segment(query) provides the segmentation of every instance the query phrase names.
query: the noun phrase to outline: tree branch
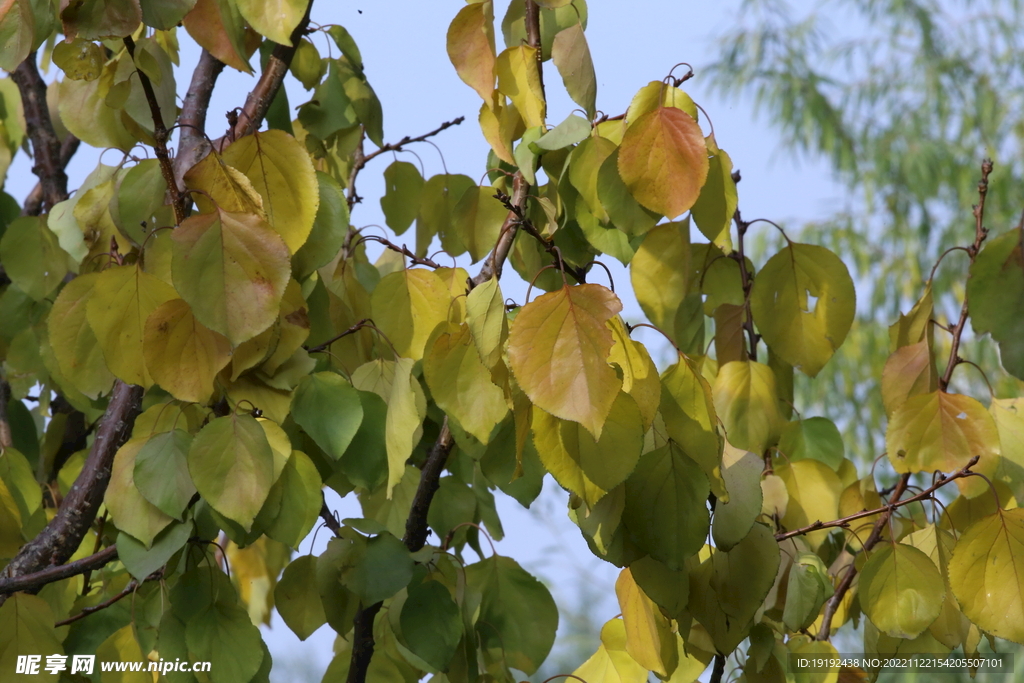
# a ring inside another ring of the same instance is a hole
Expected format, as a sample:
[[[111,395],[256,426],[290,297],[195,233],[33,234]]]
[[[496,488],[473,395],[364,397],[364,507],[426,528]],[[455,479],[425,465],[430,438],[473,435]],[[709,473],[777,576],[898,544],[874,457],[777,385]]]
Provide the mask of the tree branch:
[[[34,216],[38,215],[42,212],[43,194],[43,187],[40,181],[34,187],[25,200],[22,209],[21,215],[26,216]],[[69,133],[64,139],[61,145],[59,162],[62,169],[66,167],[79,147],[81,142],[77,137]]]
[[[117,552],[116,545],[112,545],[94,554],[73,562],[53,566],[34,572],[11,578],[0,578],[0,596],[21,591],[34,591],[48,584],[98,569],[117,558]]]
[[[206,119],[212,94],[217,80],[225,64],[204,49],[201,54],[183,101],[182,111],[178,119],[179,135],[178,149],[173,164],[174,175],[176,186],[180,192],[184,190],[183,175],[209,152],[210,146],[205,134]]]
[[[180,224],[186,217],[184,202],[184,195],[180,192],[176,183],[167,145],[169,135],[150,79],[142,70],[136,67],[136,72],[139,78],[149,106],[154,125],[154,150],[159,162],[161,172],[171,197],[176,223]],[[131,36],[124,36],[123,42],[130,56],[134,62],[136,44]]]
[[[93,522],[106,490],[115,453],[128,437],[135,419],[139,412],[143,388],[117,380],[107,408],[81,472],[62,502],[56,515],[36,537],[23,546],[17,555],[0,573],[2,577],[16,578],[41,571],[50,566],[63,564],[78,548]]]
[[[427,516],[432,499],[439,487],[439,480],[454,442],[446,418],[436,441],[429,453],[421,471],[421,479],[414,497],[406,524],[406,532],[403,538],[403,543],[410,552],[415,552],[423,548],[426,542],[428,527]],[[367,672],[374,649],[373,625],[376,615],[382,607],[382,601],[366,607],[361,607],[354,620],[354,631],[352,645],[352,654],[347,683],[365,683]]]
[[[546,252],[552,256],[554,265],[563,270],[574,278],[577,282],[582,283],[586,281],[586,272],[584,268],[578,268],[566,265],[553,242],[545,238],[531,221],[525,215],[524,208],[513,203],[512,198],[499,190],[495,196],[508,210],[516,215],[518,222],[518,227],[536,239]]]
[[[10,385],[5,378],[0,378],[0,453],[8,449],[13,447],[12,435],[7,408],[11,393]]]
[[[749,347],[748,352],[748,359],[757,362],[757,345],[760,338],[754,328],[750,298],[753,282],[753,277],[746,267],[746,259],[744,251],[744,240],[746,232],[750,224],[742,219],[739,207],[734,212],[733,218],[737,228],[737,249],[728,256],[738,262],[744,296],[744,305],[745,311],[743,327],[747,334]],[[738,180],[739,174],[734,172],[734,180]]]
[[[480,271],[475,277],[471,278],[468,284],[470,289],[474,288],[494,277],[500,278],[502,269],[505,261],[511,248],[520,223],[519,215],[514,211],[510,211],[503,224],[496,244]],[[520,211],[523,210],[530,186],[518,170],[513,177],[513,190],[510,201],[513,206],[519,207]]]
[[[827,522],[818,521],[801,528],[776,534],[775,539],[779,541],[827,528],[848,527],[850,522],[864,518],[887,512],[891,512],[898,508],[930,498],[932,494],[940,488],[957,479],[972,475],[971,468],[977,464],[980,456],[976,455],[960,470],[951,475],[942,477],[930,487],[912,497],[881,507],[871,510],[867,510],[838,519]]]
[[[724,655],[720,654],[715,654],[712,673],[708,683],[721,683],[725,669],[725,663],[726,659]]]
[[[61,159],[62,146],[55,133],[46,99],[47,86],[41,77],[36,65],[36,53],[32,52],[10,75],[17,86],[21,96],[28,133],[32,143],[34,161],[33,172],[40,178],[42,206],[48,209],[67,198],[67,188],[68,180]]]
[[[106,609],[122,599],[133,593],[144,583],[162,579],[164,574],[164,567],[147,576],[141,583],[135,579],[130,580],[122,591],[105,601],[94,606],[83,608],[81,612],[62,620],[58,621],[54,624],[55,628],[70,624],[96,612]]]
[[[305,14],[293,31],[290,37],[292,46],[279,45],[275,47],[257,84],[249,94],[234,126],[227,136],[229,142],[258,130],[286,75],[298,46],[308,27],[313,0],[309,0]]]

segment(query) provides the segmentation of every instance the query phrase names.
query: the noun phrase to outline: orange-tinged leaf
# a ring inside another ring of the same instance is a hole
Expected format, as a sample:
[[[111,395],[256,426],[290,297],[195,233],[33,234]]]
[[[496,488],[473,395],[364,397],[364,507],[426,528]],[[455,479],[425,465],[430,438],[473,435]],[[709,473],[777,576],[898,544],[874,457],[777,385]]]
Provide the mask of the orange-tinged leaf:
[[[213,382],[217,374],[231,359],[231,345],[225,337],[207,328],[197,321],[187,303],[181,299],[174,299],[163,304],[150,315],[146,323],[143,349],[147,367],[155,382],[181,401],[207,403],[213,392]]]
[[[507,49],[498,56],[496,64],[499,90],[510,98],[522,117],[527,128],[544,125],[546,106],[537,57],[537,49],[524,45]]]
[[[612,333],[605,325],[623,306],[611,290],[597,284],[585,284],[574,287],[566,286],[559,290],[544,295],[523,307],[513,322],[509,338],[509,358],[512,370],[520,386],[534,404],[559,418],[580,422],[597,440],[622,383],[608,361],[613,341]]]
[[[619,173],[636,200],[646,207],[670,218],[675,218],[694,205],[707,177],[709,166],[708,154],[704,136],[695,120],[683,111],[672,107],[660,107],[641,116],[625,133],[619,154]]]
[[[486,101],[491,99],[495,78],[495,48],[493,4],[490,0],[467,5],[459,11],[449,27],[447,35],[447,53],[460,78],[471,87]]]
[[[901,347],[891,354],[884,367],[881,383],[881,394],[886,413],[890,416],[912,396],[931,392],[937,389],[938,377],[929,339],[922,339],[921,341]]]
[[[999,435],[995,422],[983,405],[975,399],[968,396],[937,391],[912,397],[893,413],[886,434],[887,453],[895,470],[900,473],[939,470],[948,472],[960,469],[975,455],[980,456],[980,461],[972,470],[992,478],[999,463],[1001,450]],[[982,477],[966,477],[956,480],[962,494],[968,498],[988,492],[988,484]]]
[[[173,232],[172,276],[178,293],[190,305],[197,320],[207,327],[224,335],[235,345],[254,337],[272,324],[278,317],[281,300],[290,278],[290,256],[284,241],[266,222],[256,215],[218,210],[214,213],[194,215],[184,221]]]
[[[182,23],[191,37],[201,46],[219,60],[236,69],[248,73],[253,72],[247,61],[261,42],[260,35],[247,27],[234,4],[217,0],[198,0],[195,6],[184,18]]]

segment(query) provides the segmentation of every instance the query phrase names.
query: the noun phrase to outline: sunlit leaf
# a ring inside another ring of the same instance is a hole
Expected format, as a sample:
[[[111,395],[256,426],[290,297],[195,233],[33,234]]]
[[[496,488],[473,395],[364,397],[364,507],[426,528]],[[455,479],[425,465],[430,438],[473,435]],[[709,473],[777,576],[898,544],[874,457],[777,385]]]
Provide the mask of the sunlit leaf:
[[[447,53],[460,78],[473,89],[486,101],[490,100],[495,80],[495,49],[493,3],[489,0],[467,5],[458,12],[449,27],[447,35]]]

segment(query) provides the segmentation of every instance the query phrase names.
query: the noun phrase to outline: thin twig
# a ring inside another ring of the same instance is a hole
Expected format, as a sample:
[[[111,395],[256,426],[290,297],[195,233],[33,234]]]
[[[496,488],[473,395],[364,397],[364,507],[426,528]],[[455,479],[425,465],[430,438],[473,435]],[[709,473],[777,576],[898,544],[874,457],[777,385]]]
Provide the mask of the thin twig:
[[[740,209],[736,208],[733,218],[737,228],[737,249],[728,255],[738,263],[740,272],[744,298],[745,317],[743,326],[748,336],[748,359],[757,362],[757,346],[760,336],[756,333],[753,322],[750,295],[753,284],[753,277],[747,269],[744,248],[744,238],[750,224],[742,219]]]
[[[564,272],[572,276],[577,282],[582,283],[586,281],[586,269],[566,266],[558,253],[558,249],[551,240],[544,237],[536,227],[525,215],[524,207],[513,202],[512,197],[498,190],[494,197],[500,201],[509,211],[515,214],[517,221],[517,227],[534,237],[552,257],[554,265]],[[599,262],[591,261],[605,268],[611,281],[611,275],[606,266]]]
[[[7,408],[11,393],[10,385],[5,378],[0,377],[0,454],[13,447],[13,441]]]
[[[344,331],[324,342],[315,346],[306,348],[307,353],[313,353],[322,352],[330,347],[333,343],[366,327],[372,321],[369,319],[362,319]]]
[[[139,78],[152,116],[154,127],[154,150],[159,162],[161,172],[171,197],[176,223],[180,224],[186,217],[184,205],[184,197],[177,186],[174,175],[174,171],[167,146],[169,134],[149,76],[136,66],[136,72]],[[130,56],[134,61],[136,48],[135,42],[131,36],[125,36],[122,40]]]
[[[339,535],[341,531],[341,526],[331,510],[328,508],[326,501],[322,493],[322,506],[319,514],[323,520],[325,525],[336,535]]]
[[[97,553],[69,563],[51,566],[41,570],[10,578],[0,578],[0,596],[20,591],[35,590],[45,585],[100,568],[117,558],[117,552],[116,545],[111,545]]]
[[[375,235],[369,235],[361,238],[361,241],[376,241],[383,245],[388,249],[399,253],[408,258],[415,265],[423,265],[434,269],[438,269],[444,267],[431,259],[424,257],[420,257],[408,249],[406,245],[396,245],[385,238]]]
[[[89,615],[107,608],[136,591],[143,583],[162,579],[164,574],[164,569],[162,568],[146,577],[142,583],[133,578],[119,593],[99,604],[89,607],[83,608],[81,612],[62,620],[58,621],[54,624],[55,628],[73,623]]]

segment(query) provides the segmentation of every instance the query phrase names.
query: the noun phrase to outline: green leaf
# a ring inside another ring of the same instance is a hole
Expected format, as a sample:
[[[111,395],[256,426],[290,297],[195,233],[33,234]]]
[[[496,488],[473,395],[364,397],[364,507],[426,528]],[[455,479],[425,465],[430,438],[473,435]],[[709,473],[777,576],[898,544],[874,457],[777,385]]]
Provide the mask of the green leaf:
[[[326,65],[322,60],[316,47],[308,39],[302,38],[289,66],[289,70],[303,86],[307,91],[319,84],[326,70]]]
[[[825,566],[820,557],[813,553],[803,553],[791,564],[787,585],[783,621],[790,630],[797,631],[808,628],[819,617],[819,612],[825,601],[833,595],[834,591]]]
[[[254,519],[261,508],[274,482],[274,457],[264,429],[249,415],[233,414],[212,420],[195,436],[188,454],[189,471],[199,493],[216,511],[250,531]]]
[[[748,533],[762,509],[761,473],[764,468],[764,461],[754,453],[732,447],[730,443],[725,446],[722,463],[722,474],[728,494],[728,501],[717,501],[712,526],[712,534],[717,548],[728,551],[742,540]]]
[[[486,101],[490,100],[495,81],[495,48],[493,3],[489,0],[464,6],[456,15],[448,29],[446,43],[448,56],[460,78],[473,89]]]
[[[80,392],[93,399],[110,390],[115,378],[107,368],[99,342],[87,320],[87,305],[99,276],[97,272],[77,276],[61,290],[55,301],[47,320],[50,345],[58,362],[60,371],[69,382]]]
[[[508,354],[511,368],[520,386],[534,404],[559,418],[578,422],[599,440],[603,425],[621,386],[621,382],[607,361],[613,342],[612,336],[605,323],[621,310],[621,303],[612,291],[600,285],[585,284],[574,287],[565,287],[539,297],[520,309],[511,327]]]
[[[752,288],[750,304],[753,317],[766,343],[784,360],[811,377],[815,377],[844,341],[852,324],[856,308],[856,297],[853,282],[845,265],[834,253],[820,246],[790,243],[788,247],[771,258],[757,275]]]
[[[13,681],[54,680],[46,675],[16,675],[18,656],[35,655],[44,655],[64,654],[64,649],[54,627],[55,618],[50,606],[42,597],[21,592],[11,594],[0,608],[0,643],[4,643],[0,650],[0,666]],[[40,673],[43,669],[43,663],[40,663]]]
[[[118,558],[133,577],[141,581],[165,565],[177,551],[183,548],[193,533],[193,524],[188,521],[184,523],[173,523],[157,534],[149,549],[129,534],[122,532],[117,535]]]
[[[728,440],[739,448],[761,454],[767,447],[776,443],[783,427],[783,420],[779,411],[774,373],[768,366],[752,361],[732,361],[720,367],[713,389],[715,407],[724,424]]]
[[[620,147],[618,170],[625,184],[637,201],[644,206],[669,218],[675,218],[693,206],[707,177],[709,168],[708,153],[703,134],[693,117],[680,109],[663,106],[641,115],[627,130]]]
[[[367,540],[355,543],[349,551],[347,567],[341,573],[341,583],[362,600],[364,605],[369,605],[391,597],[407,585],[412,578],[414,562],[401,540],[386,532]]]
[[[217,210],[213,213],[192,215],[173,231],[172,272],[175,287],[185,301],[189,303],[197,320],[207,327],[224,335],[235,345],[254,337],[277,320],[281,301],[291,273],[288,248],[279,235],[259,216]]]
[[[569,163],[569,181],[585,201],[590,213],[599,221],[607,221],[608,216],[601,202],[598,192],[598,182],[600,169],[605,162],[617,150],[614,142],[602,137],[592,136],[587,138],[574,149],[571,155]],[[580,204],[577,200],[576,215],[580,215]]]
[[[844,459],[845,449],[840,432],[832,421],[823,417],[813,417],[788,423],[783,429],[779,439],[778,449],[791,461],[813,458],[826,464],[838,471]]]
[[[1001,447],[998,430],[992,417],[980,402],[968,396],[938,391],[909,398],[892,416],[886,434],[886,448],[890,461],[897,472],[912,472],[940,470],[950,472],[962,468],[972,456],[980,456],[980,461],[971,469],[990,478],[994,475],[1000,460]],[[955,480],[962,494],[969,498],[988,493],[988,485],[982,477],[967,477]]]
[[[143,244],[151,230],[161,227],[161,223],[155,223],[157,213],[166,208],[164,202],[167,186],[162,174],[159,161],[155,159],[147,159],[141,161],[126,172],[117,187],[116,198],[111,201],[112,217],[116,208],[116,224],[120,230],[138,244]]]
[[[61,2],[60,16],[65,34],[69,40],[78,37],[91,40],[101,38],[121,38],[132,34],[138,27],[142,20],[141,10],[138,3],[131,0],[83,0],[79,2]]]
[[[448,588],[438,581],[428,580],[411,587],[403,605],[400,618],[402,636],[410,651],[438,670],[446,670],[463,635],[464,627],[459,607],[453,598]]]
[[[708,150],[714,154],[710,159],[707,180],[702,188],[698,197],[692,208],[692,217],[698,228],[711,242],[721,245],[729,242],[729,231],[738,203],[736,185],[731,176],[733,168],[732,160],[724,150],[718,149],[713,137],[708,138]]]
[[[555,35],[551,50],[551,56],[561,76],[566,89],[571,99],[583,108],[592,119],[595,115],[597,84],[592,57],[585,37],[582,23],[577,23],[560,31]]]
[[[710,489],[707,478],[695,462],[688,457],[673,440],[666,445],[644,454],[626,483],[626,503],[622,519],[638,545],[671,569],[680,570],[686,558],[701,549],[708,534],[710,522],[706,502]]]
[[[674,335],[677,312],[689,291],[691,254],[689,230],[689,219],[678,222],[661,224],[647,232],[630,264],[631,282],[638,301],[644,313],[653,324],[670,336]]]
[[[209,604],[188,619],[185,626],[185,636],[189,654],[197,659],[211,662],[210,678],[213,683],[233,683],[250,680],[260,668],[264,656],[259,629],[253,625],[246,611],[239,606],[217,601]]]
[[[486,367],[493,368],[501,358],[502,345],[508,334],[508,323],[505,311],[505,303],[497,278],[493,278],[472,289],[466,299],[466,319],[473,337],[473,341],[481,360]]]
[[[970,313],[973,329],[978,336],[988,332],[999,343],[1001,364],[1008,372],[1018,378],[1024,377],[1024,345],[1021,341],[1024,333],[1024,256],[1021,244],[1023,232],[1021,228],[1016,228],[989,241],[970,267],[970,277],[967,283],[967,295],[971,301]]]
[[[545,133],[533,143],[531,143],[537,153],[562,149],[583,141],[591,134],[591,125],[588,120],[571,113],[566,119]]]
[[[119,448],[115,456],[108,485],[105,494],[104,501],[116,527],[134,537],[147,547],[151,547],[154,537],[172,522],[173,518],[148,501],[141,493],[135,484],[133,475],[137,457],[147,442],[147,439],[132,439]]]
[[[340,576],[346,565],[350,542],[341,538],[333,538],[328,543],[326,550],[316,559],[316,587],[321,599],[327,621],[335,631],[348,633],[352,626],[354,618],[359,607],[359,599],[341,583]]]
[[[133,479],[141,494],[150,502],[166,514],[180,521],[186,506],[196,490],[188,471],[187,455],[193,439],[192,435],[181,429],[174,430],[157,434],[149,438],[136,456],[133,473]]]
[[[711,388],[696,366],[685,356],[680,356],[679,361],[665,370],[661,378],[662,387],[660,408],[667,435],[697,463],[711,482],[712,491],[719,497],[727,497],[728,494],[721,484],[721,458],[723,443],[717,432],[718,418],[712,396]]]
[[[476,188],[476,183],[466,175],[445,173],[432,176],[423,186],[417,220],[417,239],[416,250],[417,254],[423,256],[435,235],[439,235],[445,250],[452,255],[458,255],[466,251],[461,235],[455,228],[453,221],[456,209],[464,194]]]
[[[320,595],[317,590],[316,575],[317,556],[303,555],[293,560],[285,569],[274,590],[274,604],[286,624],[303,642],[326,622],[326,616]]]
[[[346,452],[362,421],[363,415],[362,405],[357,392],[341,375],[333,372],[319,372],[305,377],[301,380],[292,397],[291,414],[296,423],[306,431],[327,455],[336,460]]]
[[[242,16],[250,26],[258,32],[276,43],[287,46],[291,46],[291,33],[301,21],[308,5],[307,0],[233,0]]]
[[[141,0],[141,7],[142,19],[147,25],[160,30],[170,30],[180,23],[185,16],[196,4],[196,0]]]
[[[979,520],[967,528],[956,544],[948,571],[950,586],[965,616],[987,633],[1019,643],[1024,643],[1024,571],[1022,567],[1021,549],[1024,544],[1024,507],[1002,511]]]
[[[358,69],[362,69],[362,61],[361,54],[356,43],[347,29],[339,25],[332,25],[326,30],[345,57]]]
[[[313,164],[304,146],[287,133],[279,130],[268,130],[239,138],[223,151],[223,161],[230,166],[236,168],[248,178],[262,199],[262,205],[268,222],[281,236],[290,251],[294,253],[303,245],[312,230],[320,200],[319,186]]]
[[[632,195],[619,174],[618,165],[619,150],[615,149],[603,162],[598,173],[596,190],[601,203],[611,223],[628,236],[635,237],[643,235],[651,230],[660,218],[658,214],[647,209],[637,202]],[[687,249],[687,261],[679,266],[688,264],[689,235],[687,230],[685,242]]]
[[[370,490],[374,490],[387,479],[388,465],[386,442],[386,427],[387,405],[383,399],[375,393],[364,391],[358,391],[363,411],[363,417],[358,430],[351,440],[349,447],[341,457],[339,462],[341,469],[352,484]]]
[[[399,355],[414,360],[420,360],[423,356],[426,343],[437,324],[447,319],[451,298],[448,288],[435,271],[419,268],[402,270],[388,274],[377,285],[371,297],[371,307],[374,323],[392,344]]]
[[[860,603],[866,615],[879,630],[897,638],[913,639],[925,631],[938,616],[941,610],[945,593],[944,582],[932,560],[919,549],[903,544],[890,544],[872,553],[861,571],[859,586]]]
[[[348,234],[349,228],[349,209],[343,190],[336,180],[328,174],[316,171],[320,201],[311,231],[306,241],[294,254],[292,258],[293,273],[297,279],[303,279],[319,268],[329,263],[341,248]]]
[[[57,236],[48,228],[45,217],[26,216],[15,219],[7,227],[0,239],[0,257],[9,278],[23,291],[37,301],[46,298],[61,282],[68,271],[68,255],[60,247]]]
[[[425,181],[416,166],[411,163],[396,160],[384,170],[385,193],[379,201],[387,224],[397,236],[403,234],[416,218],[419,211]]]
[[[292,548],[298,548],[300,543],[309,533],[317,522],[321,508],[323,482],[314,462],[303,451],[293,450],[271,491],[268,495],[268,500],[279,499],[279,505],[273,520],[263,520],[263,509],[257,519],[267,536]]]
[[[678,570],[671,569],[663,563],[649,556],[646,556],[629,564],[629,570],[634,580],[646,595],[663,609],[668,616],[673,617],[680,615],[687,606],[689,591],[686,566],[684,565]]]
[[[469,253],[474,264],[486,257],[497,240],[509,211],[495,198],[495,188],[490,186],[466,189],[452,213],[452,228],[458,233],[461,243]]]
[[[558,609],[546,587],[523,569],[512,559],[496,555],[466,567],[467,586],[474,594],[473,599],[478,608],[476,623],[477,635],[485,657],[491,657],[529,675],[535,673],[550,651],[558,624]]]

